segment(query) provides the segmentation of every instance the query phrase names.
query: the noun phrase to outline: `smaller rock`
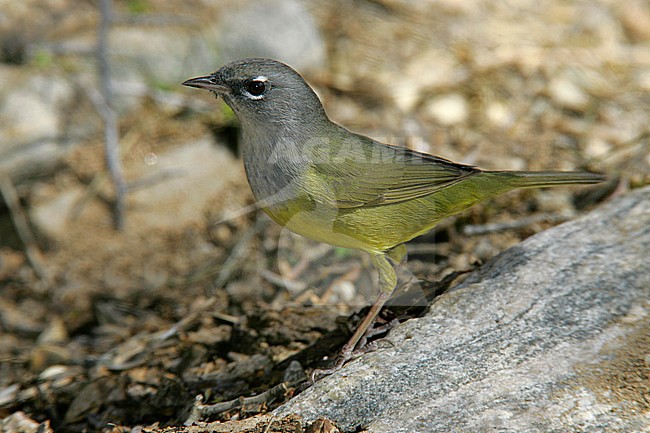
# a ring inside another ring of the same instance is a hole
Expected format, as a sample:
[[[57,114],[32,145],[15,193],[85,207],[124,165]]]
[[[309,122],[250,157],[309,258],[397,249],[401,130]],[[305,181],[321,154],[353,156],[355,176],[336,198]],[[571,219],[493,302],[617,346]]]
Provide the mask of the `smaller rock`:
[[[553,102],[562,108],[566,108],[578,111],[584,111],[587,107],[589,102],[589,98],[582,88],[573,81],[565,77],[559,77],[551,80],[548,87],[549,96]]]
[[[8,146],[3,150],[3,143],[2,133],[0,127],[0,172],[7,173],[10,178],[14,183],[18,183],[24,179],[29,179],[35,176],[43,176],[60,166],[61,162],[67,153],[65,147],[60,145],[54,140],[44,140],[31,143],[27,146],[17,144],[11,140],[3,141]]]
[[[21,384],[15,383],[10,385],[0,388],[0,407],[1,407],[15,403],[18,397],[19,392],[21,389]],[[2,429],[3,425],[3,421],[0,421],[0,431],[7,431]]]
[[[37,343],[42,344],[55,344],[65,342],[67,341],[69,337],[65,324],[61,318],[56,315],[50,322],[45,330],[38,336]]]
[[[377,77],[391,93],[395,104],[404,113],[411,112],[422,99],[424,93],[434,91],[441,88],[447,88],[456,84],[461,76],[456,62],[447,51],[431,50],[415,57],[404,68],[397,73],[390,71],[380,72]]]
[[[468,105],[466,100],[462,95],[456,94],[451,94],[432,99],[425,107],[425,113],[432,118],[439,124],[447,126],[455,125],[463,123],[467,120],[469,113]]]
[[[496,126],[500,128],[508,128],[514,123],[515,117],[510,109],[509,109],[507,104],[500,102],[492,102],[486,107],[485,115],[489,122]]]
[[[450,53],[448,49],[443,50],[430,50],[414,57],[411,62],[407,65],[404,72],[408,78],[418,83],[421,89],[426,88],[438,88],[453,84],[453,77],[456,76],[455,70],[458,66],[457,62]]]
[[[402,112],[407,113],[412,111],[420,100],[421,94],[421,88],[417,82],[413,80],[408,79],[404,80],[391,81],[387,80],[380,80],[391,82],[390,89],[393,101],[397,108]],[[392,77],[391,73],[388,77]]]
[[[30,357],[29,357],[31,369],[34,372],[41,372],[52,366],[60,364],[69,364],[72,358],[72,353],[68,348],[56,345],[46,344],[39,344],[30,351]]]
[[[352,302],[356,294],[356,289],[354,285],[351,281],[345,280],[334,285],[332,290],[335,297],[330,302],[337,303],[348,303]]]
[[[606,156],[610,154],[612,147],[610,143],[599,137],[591,137],[588,141],[586,146],[584,149],[585,156],[589,158],[601,158]]]

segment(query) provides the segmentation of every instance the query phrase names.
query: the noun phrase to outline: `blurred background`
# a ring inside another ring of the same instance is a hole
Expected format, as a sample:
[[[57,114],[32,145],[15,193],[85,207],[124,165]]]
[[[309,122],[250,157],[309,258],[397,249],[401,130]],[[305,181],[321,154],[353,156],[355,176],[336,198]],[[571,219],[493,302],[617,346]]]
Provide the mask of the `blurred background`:
[[[529,1],[289,0],[267,1],[203,0],[100,0],[0,0],[0,419],[23,410],[28,418],[72,431],[109,429],[107,421],[122,425],[123,431],[157,421],[175,423],[196,394],[211,388],[214,400],[228,400],[279,383],[290,359],[306,368],[346,340],[335,319],[372,301],[374,277],[365,255],[315,243],[287,233],[255,209],[239,157],[237,120],[227,106],[208,93],[180,86],[183,80],[212,72],[230,60],[254,56],[271,57],[295,67],[315,89],[333,121],[373,138],[489,169],[590,170],[608,174],[607,184],[589,188],[563,188],[512,193],[469,210],[409,244],[410,261],[403,279],[417,289],[405,304],[425,305],[428,282],[453,278],[537,232],[585,212],[613,196],[650,183],[650,4],[646,1]],[[310,352],[322,336],[339,335],[329,346]],[[219,373],[220,380],[206,382],[205,375]]]

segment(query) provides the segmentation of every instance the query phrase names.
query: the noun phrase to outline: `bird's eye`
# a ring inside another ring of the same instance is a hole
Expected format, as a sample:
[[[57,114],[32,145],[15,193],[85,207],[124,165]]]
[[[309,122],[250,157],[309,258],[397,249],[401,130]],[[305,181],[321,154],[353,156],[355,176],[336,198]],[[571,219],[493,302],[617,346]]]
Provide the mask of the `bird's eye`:
[[[266,91],[267,87],[265,80],[257,79],[255,79],[250,81],[247,85],[247,90],[251,95],[256,96],[260,96]]]

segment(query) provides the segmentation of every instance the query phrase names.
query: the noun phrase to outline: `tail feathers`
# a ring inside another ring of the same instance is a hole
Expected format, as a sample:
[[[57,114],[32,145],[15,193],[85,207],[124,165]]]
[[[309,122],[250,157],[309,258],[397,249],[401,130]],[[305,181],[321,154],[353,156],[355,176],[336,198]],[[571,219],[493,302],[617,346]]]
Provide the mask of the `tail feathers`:
[[[605,176],[599,174],[586,172],[541,171],[537,172],[525,171],[491,171],[486,173],[497,176],[515,187],[523,188],[544,187],[549,187],[561,185],[580,184],[594,184],[606,180]]]

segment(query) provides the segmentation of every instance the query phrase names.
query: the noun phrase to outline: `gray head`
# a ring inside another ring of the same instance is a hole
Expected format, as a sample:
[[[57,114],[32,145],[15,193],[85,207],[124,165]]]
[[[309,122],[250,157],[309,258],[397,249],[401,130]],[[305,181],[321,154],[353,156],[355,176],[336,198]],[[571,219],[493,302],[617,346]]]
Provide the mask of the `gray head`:
[[[275,60],[260,58],[250,58],[235,61],[224,66],[211,75],[193,78],[181,83],[187,86],[210,90],[218,96],[222,96],[227,104],[231,107],[245,128],[273,128],[285,129],[294,126],[299,129],[307,128],[328,120],[320,101],[314,92],[298,73],[290,67]]]

